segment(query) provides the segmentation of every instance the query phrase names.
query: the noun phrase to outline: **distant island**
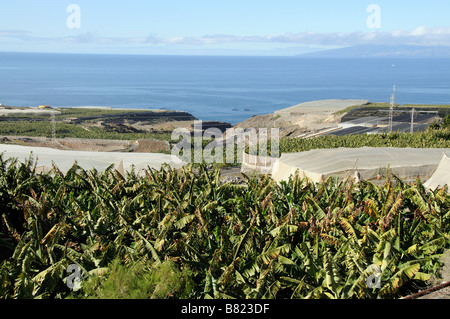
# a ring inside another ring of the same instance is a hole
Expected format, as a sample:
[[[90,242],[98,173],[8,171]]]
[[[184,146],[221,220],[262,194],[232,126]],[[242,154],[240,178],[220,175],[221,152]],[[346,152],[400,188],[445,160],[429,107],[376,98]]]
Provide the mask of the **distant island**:
[[[427,46],[405,45],[357,45],[348,47],[307,53],[296,55],[299,57],[336,58],[364,58],[366,57],[375,58],[450,58],[450,47],[444,46]]]

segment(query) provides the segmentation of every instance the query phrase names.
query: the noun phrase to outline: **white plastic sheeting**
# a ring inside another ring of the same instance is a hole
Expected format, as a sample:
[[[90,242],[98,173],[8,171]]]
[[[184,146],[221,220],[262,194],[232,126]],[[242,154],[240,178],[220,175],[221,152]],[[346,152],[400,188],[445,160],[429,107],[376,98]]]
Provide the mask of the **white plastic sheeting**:
[[[279,110],[275,111],[273,115],[281,115],[294,116],[297,114],[302,114],[306,111],[307,112],[311,111],[314,112],[320,111],[333,112],[339,111],[352,106],[358,106],[367,104],[370,100],[352,99],[329,99],[327,100],[320,100],[304,102],[296,105]]]
[[[3,158],[17,158],[21,163],[32,156],[38,162],[36,167],[38,172],[48,172],[53,168],[52,163],[53,161],[61,172],[67,172],[73,165],[75,161],[82,168],[88,170],[94,168],[99,171],[102,171],[112,164],[123,174],[127,171],[131,171],[133,165],[136,173],[140,173],[149,167],[159,170],[163,164],[167,164],[173,168],[177,169],[186,164],[173,155],[156,153],[137,153],[115,152],[103,152],[73,151],[57,150],[49,148],[39,147],[32,147],[0,144],[0,153],[3,153]]]
[[[450,158],[445,154],[444,154],[436,170],[432,176],[424,183],[424,186],[429,189],[434,190],[439,187],[443,187],[446,184],[450,186]],[[448,189],[448,190],[450,194],[450,189]]]
[[[272,172],[274,163],[278,160],[277,158],[265,156],[257,156],[249,154],[244,152],[241,167],[241,172],[245,173],[250,172],[256,172],[264,174],[269,174]]]
[[[310,179],[314,182],[320,182],[331,176],[341,179],[357,176],[363,180],[374,180],[381,176],[385,176],[388,166],[392,173],[405,180],[412,179],[418,177],[423,180],[427,180],[436,170],[442,158],[443,153],[447,151],[450,153],[450,149],[428,149],[406,148],[378,148],[365,147],[361,148],[345,148],[313,150],[299,153],[284,153],[277,162],[273,164],[272,177],[278,182],[284,180],[288,180],[290,176],[296,173],[301,177],[306,177]]]

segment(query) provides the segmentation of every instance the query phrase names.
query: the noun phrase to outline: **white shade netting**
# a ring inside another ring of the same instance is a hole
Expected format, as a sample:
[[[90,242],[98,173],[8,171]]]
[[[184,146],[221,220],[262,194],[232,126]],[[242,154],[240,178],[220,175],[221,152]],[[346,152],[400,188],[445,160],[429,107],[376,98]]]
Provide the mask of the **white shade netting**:
[[[310,179],[314,182],[321,182],[330,176],[338,178],[342,180],[357,175],[363,180],[374,180],[382,176],[386,176],[388,167],[391,172],[400,178],[405,180],[418,178],[425,180],[431,177],[438,167],[444,152],[450,152],[450,149],[428,149],[406,148],[380,148],[364,147],[362,148],[350,148],[322,149],[296,153],[284,153],[280,158],[273,166],[272,173],[272,177],[278,182],[284,180],[288,180],[291,175],[297,174],[301,177],[306,177]]]
[[[445,185],[449,185],[450,187],[450,158],[445,154],[444,153],[439,164],[436,170],[432,176],[424,183],[424,186],[429,189],[434,190],[439,187],[443,187]],[[449,191],[450,193],[450,188]]]
[[[75,160],[80,167],[86,170],[94,168],[99,171],[103,171],[112,164],[123,175],[134,167],[135,173],[141,173],[148,167],[159,170],[164,163],[175,169],[181,168],[185,163],[180,160],[175,156],[170,154],[150,153],[107,152],[74,151],[60,150],[42,147],[32,147],[2,144],[0,147],[0,153],[3,153],[3,158],[16,158],[20,161],[23,162],[32,156],[37,162],[36,166],[37,172],[48,172],[53,168],[52,163],[56,164],[59,170],[66,173],[73,165]]]

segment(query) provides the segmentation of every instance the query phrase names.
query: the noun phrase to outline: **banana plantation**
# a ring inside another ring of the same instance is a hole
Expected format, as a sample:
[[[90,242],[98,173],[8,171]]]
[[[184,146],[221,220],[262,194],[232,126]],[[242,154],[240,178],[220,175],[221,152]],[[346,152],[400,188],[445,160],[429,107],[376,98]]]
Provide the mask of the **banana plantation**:
[[[445,128],[443,129],[429,129],[423,132],[406,133],[396,132],[377,134],[360,134],[340,136],[321,136],[307,139],[291,138],[281,138],[279,144],[281,153],[289,153],[307,151],[313,149],[321,149],[345,147],[347,148],[372,147],[403,147],[426,148],[450,148],[450,129]]]
[[[441,265],[440,258],[450,241],[450,198],[446,187],[427,192],[420,180],[408,185],[389,173],[382,186],[363,181],[356,183],[331,179],[319,184],[294,176],[288,181],[277,184],[269,176],[249,177],[244,185],[220,182],[220,170],[208,170],[202,165],[191,165],[177,171],[165,167],[158,171],[148,169],[145,176],[139,176],[132,171],[123,176],[112,166],[105,171],[84,170],[75,164],[65,175],[56,167],[48,174],[36,173],[34,159],[23,162],[0,157],[0,298],[43,298],[47,299],[80,298],[208,298],[347,299],[398,298],[424,289],[433,278],[439,278]],[[78,267],[81,277],[79,290],[70,287],[70,265]],[[119,281],[116,277],[138,274],[139,280]],[[140,295],[136,295],[132,283],[139,284]],[[107,294],[108,289],[118,295]]]

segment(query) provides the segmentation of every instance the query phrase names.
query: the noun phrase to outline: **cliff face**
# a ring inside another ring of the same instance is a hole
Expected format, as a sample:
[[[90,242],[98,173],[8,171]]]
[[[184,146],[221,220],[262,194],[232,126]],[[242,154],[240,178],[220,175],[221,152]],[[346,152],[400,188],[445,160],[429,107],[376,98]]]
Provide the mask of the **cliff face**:
[[[314,132],[326,128],[336,126],[340,123],[343,114],[335,113],[348,107],[367,104],[369,100],[323,100],[307,102],[276,111],[270,114],[254,116],[243,122],[239,123],[234,127],[249,128],[279,128],[280,132],[280,137],[295,137],[307,132]]]

